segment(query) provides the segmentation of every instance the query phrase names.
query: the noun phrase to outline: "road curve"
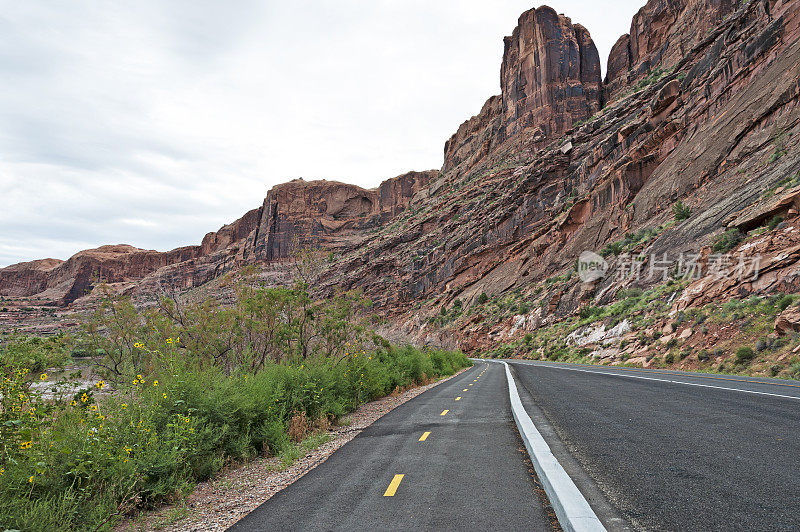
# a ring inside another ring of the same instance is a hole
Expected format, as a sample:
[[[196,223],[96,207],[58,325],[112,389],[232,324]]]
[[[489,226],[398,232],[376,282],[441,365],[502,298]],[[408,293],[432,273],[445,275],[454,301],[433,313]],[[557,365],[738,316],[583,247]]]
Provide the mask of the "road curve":
[[[467,530],[553,530],[552,515],[545,507],[525,458],[525,452],[511,416],[505,370],[501,365],[480,363],[460,375],[429,390],[385,415],[303,477],[271,498],[231,528],[235,532],[271,530],[386,530],[409,529]]]
[[[571,471],[584,476],[604,493],[606,500],[637,529],[656,530],[800,530],[800,382],[721,375],[695,374],[672,371],[509,360],[526,408],[544,433],[556,456]],[[588,481],[575,479],[580,487]]]

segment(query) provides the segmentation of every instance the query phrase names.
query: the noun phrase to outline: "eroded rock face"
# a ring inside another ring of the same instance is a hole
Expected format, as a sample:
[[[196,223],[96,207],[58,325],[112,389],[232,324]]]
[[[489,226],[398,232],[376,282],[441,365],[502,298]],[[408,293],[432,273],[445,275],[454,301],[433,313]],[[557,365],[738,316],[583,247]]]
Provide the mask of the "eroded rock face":
[[[406,210],[413,197],[421,191],[438,171],[408,173],[385,181],[375,190],[337,182],[296,180],[274,187],[268,194],[262,207],[251,210],[238,220],[206,235],[200,245],[183,247],[166,252],[139,249],[128,245],[103,246],[96,249],[82,251],[65,261],[50,259],[18,264],[0,270],[0,297],[34,297],[42,302],[66,305],[89,294],[98,284],[122,285],[123,290],[134,288],[155,293],[165,286],[178,289],[199,286],[238,266],[258,261],[273,261],[287,258],[301,246],[311,244],[333,249],[352,244],[364,230],[377,227]]]
[[[777,214],[792,218],[800,206],[790,181],[800,170],[800,2],[751,0],[735,10],[727,0],[650,1],[633,20],[631,36],[623,36],[614,47],[608,69],[613,100],[583,123],[575,125],[602,101],[594,48],[585,30],[547,8],[526,12],[505,47],[500,95],[489,99],[479,114],[464,123],[446,144],[443,171],[404,174],[371,191],[343,183],[293,181],[272,189],[261,207],[183,252],[186,256],[150,258],[147,251],[130,251],[131,266],[114,266],[128,273],[114,278],[135,279],[138,292],[151,293],[164,281],[178,287],[201,286],[242,264],[265,263],[278,284],[281,268],[298,244],[317,243],[336,255],[320,282],[322,290],[361,288],[398,333],[418,343],[449,343],[476,350],[576,312],[580,305],[606,302],[618,285],[606,278],[589,287],[573,281],[552,285],[545,281],[569,271],[582,250],[596,250],[646,228],[655,234],[635,252],[676,253],[709,250],[714,237],[729,226],[748,230]],[[675,306],[679,309],[752,293],[800,291],[800,229],[793,218],[787,224],[745,244],[734,251],[763,254],[762,276],[749,282],[705,278],[690,286]],[[524,316],[497,323],[479,309],[449,330],[435,328],[427,320],[458,299],[469,309],[481,293],[499,297],[510,292],[536,294],[537,308]],[[64,295],[79,277],[64,264],[43,273],[26,273],[23,292],[34,290],[45,276],[47,289]],[[691,206],[691,218],[676,224],[670,210],[678,199]],[[656,64],[675,69],[656,78],[647,74]],[[0,270],[0,288],[4,278],[19,274],[20,268]]]
[[[800,308],[796,307],[791,307],[781,312],[781,314],[776,319],[774,326],[776,332],[780,335],[785,335],[800,331]]]
[[[227,248],[233,244],[246,238],[257,226],[260,220],[262,213],[261,207],[250,211],[241,218],[231,224],[224,226],[217,231],[206,234],[202,241],[200,248],[200,255],[208,255]]]
[[[366,189],[353,185],[331,181],[305,181],[300,179],[279,185],[270,190],[261,209],[262,214],[258,225],[248,238],[247,248],[244,253],[244,258],[270,261],[288,258],[301,247],[307,245],[323,245],[332,249],[337,249],[348,244],[364,230],[377,227],[405,210],[414,196],[423,189],[438,172],[433,170],[425,172],[410,172],[383,182],[377,189]]]
[[[552,138],[572,127],[573,123],[584,120],[601,108],[601,81],[599,56],[588,31],[580,25],[573,25],[569,18],[558,14],[551,8],[544,6],[523,13],[511,36],[504,38],[504,52],[501,70],[502,113],[508,133],[512,134],[526,128],[540,128],[545,136]]]
[[[723,19],[734,11],[740,3],[734,0],[650,0],[633,17],[629,34],[622,36],[612,48],[608,60],[607,75],[605,81],[606,98],[611,100],[624,89],[635,83],[654,69],[659,68],[663,70],[672,68],[687,55],[696,45],[709,36],[709,32]]]
[[[41,292],[47,288],[48,279],[52,270],[63,263],[64,261],[56,259],[44,259],[16,264],[0,270],[0,294],[12,297],[24,297]]]
[[[500,74],[501,94],[488,99],[478,115],[463,123],[446,144],[443,172],[461,165],[470,168],[508,138],[528,129],[534,130],[533,138],[539,142],[556,138],[575,124],[588,118],[602,107],[602,90],[599,55],[588,31],[581,25],[573,25],[568,17],[557,14],[551,7],[544,6],[524,12],[519,18],[518,24],[510,36],[504,38],[504,51]]]

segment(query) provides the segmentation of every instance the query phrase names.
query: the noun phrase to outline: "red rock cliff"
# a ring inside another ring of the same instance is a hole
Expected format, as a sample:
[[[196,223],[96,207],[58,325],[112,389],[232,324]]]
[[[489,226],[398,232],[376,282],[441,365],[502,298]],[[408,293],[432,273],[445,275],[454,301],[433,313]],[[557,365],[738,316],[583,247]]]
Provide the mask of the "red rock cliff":
[[[355,234],[364,229],[376,227],[406,209],[414,194],[421,190],[436,175],[436,171],[410,172],[383,182],[377,189],[365,189],[358,186],[332,181],[306,181],[298,179],[277,186],[269,191],[261,209],[262,214],[258,226],[250,236],[245,251],[245,258],[270,261],[289,257],[296,250],[296,246],[310,244],[334,247],[347,244]]]
[[[463,123],[445,145],[444,172],[464,163],[470,167],[508,138],[524,130],[534,130],[535,141],[553,140],[578,122],[587,119],[602,107],[601,69],[597,50],[587,30],[579,24],[573,25],[568,17],[557,14],[551,7],[544,6],[524,12],[519,18],[518,24],[510,36],[504,38],[504,50],[500,76],[501,94],[488,99],[478,115]]]
[[[739,6],[739,2],[732,0],[650,0],[633,16],[629,34],[621,36],[610,52],[605,83],[606,96],[609,100],[620,93],[621,89],[626,88],[657,68],[664,70],[672,68],[691,51],[693,47],[707,37],[710,30]]]

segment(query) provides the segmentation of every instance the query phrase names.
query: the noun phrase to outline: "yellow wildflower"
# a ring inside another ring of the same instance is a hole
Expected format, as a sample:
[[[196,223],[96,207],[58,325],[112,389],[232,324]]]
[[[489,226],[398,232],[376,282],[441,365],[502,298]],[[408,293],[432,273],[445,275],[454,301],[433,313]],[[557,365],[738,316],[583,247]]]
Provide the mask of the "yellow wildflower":
[[[128,404],[127,403],[123,403],[121,406],[123,410],[126,410],[128,408]]]
[[[172,338],[167,338],[166,343],[169,344],[173,343],[173,342]]]
[[[153,386],[158,386],[158,380],[154,380],[153,382]]]
[[[105,382],[102,380],[101,380],[96,383],[97,388],[102,390],[105,386]]]
[[[139,380],[138,379],[134,379],[133,383],[134,385],[138,385],[139,384]]]
[[[165,399],[167,398],[167,394],[166,393],[162,393],[163,398]]]
[[[90,406],[90,410],[95,411],[97,411],[97,406],[98,405],[94,404]]]
[[[33,483],[34,477],[35,476],[30,476],[28,480],[30,482],[28,483]]]
[[[89,400],[88,396],[85,392],[81,397],[81,401],[85,403]]]
[[[140,342],[136,342],[134,345],[134,347],[141,349],[143,346],[144,345]]]
[[[48,377],[46,373],[42,373],[40,376],[40,380],[42,381],[47,380]]]

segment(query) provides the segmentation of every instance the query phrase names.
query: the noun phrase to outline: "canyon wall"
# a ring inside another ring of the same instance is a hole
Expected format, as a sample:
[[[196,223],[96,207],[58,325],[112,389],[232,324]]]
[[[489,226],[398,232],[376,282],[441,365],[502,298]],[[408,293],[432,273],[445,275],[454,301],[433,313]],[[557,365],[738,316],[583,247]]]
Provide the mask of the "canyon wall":
[[[332,181],[292,181],[272,188],[259,208],[204,238],[202,244],[163,253],[117,247],[84,252],[63,263],[48,261],[18,265],[0,270],[0,295],[41,299],[66,304],[90,290],[98,278],[129,284],[133,293],[147,295],[165,283],[181,288],[206,288],[214,296],[214,280],[244,265],[257,263],[279,271],[300,245],[322,246],[331,257],[319,287],[328,290],[357,288],[363,290],[396,331],[416,341],[456,342],[468,349],[480,349],[492,341],[491,316],[475,315],[442,338],[425,321],[458,300],[468,306],[483,293],[496,297],[521,292],[538,301],[535,322],[568,315],[589,301],[602,299],[614,282],[555,284],[550,280],[570,270],[579,254],[645,232],[648,251],[677,253],[705,247],[722,231],[739,228],[746,231],[772,214],[764,192],[783,194],[782,183],[800,173],[800,7],[795,0],[650,0],[633,18],[630,34],[620,38],[609,55],[606,81],[601,83],[597,52],[587,29],[547,7],[526,11],[504,44],[499,95],[490,97],[477,115],[463,123],[445,144],[443,170],[402,174],[371,190]],[[691,219],[676,224],[670,208],[679,200],[691,208]],[[782,216],[797,216],[793,197],[780,204]],[[715,284],[718,294],[743,289]],[[786,256],[771,252],[781,269]],[[776,246],[791,239],[772,239]]]

